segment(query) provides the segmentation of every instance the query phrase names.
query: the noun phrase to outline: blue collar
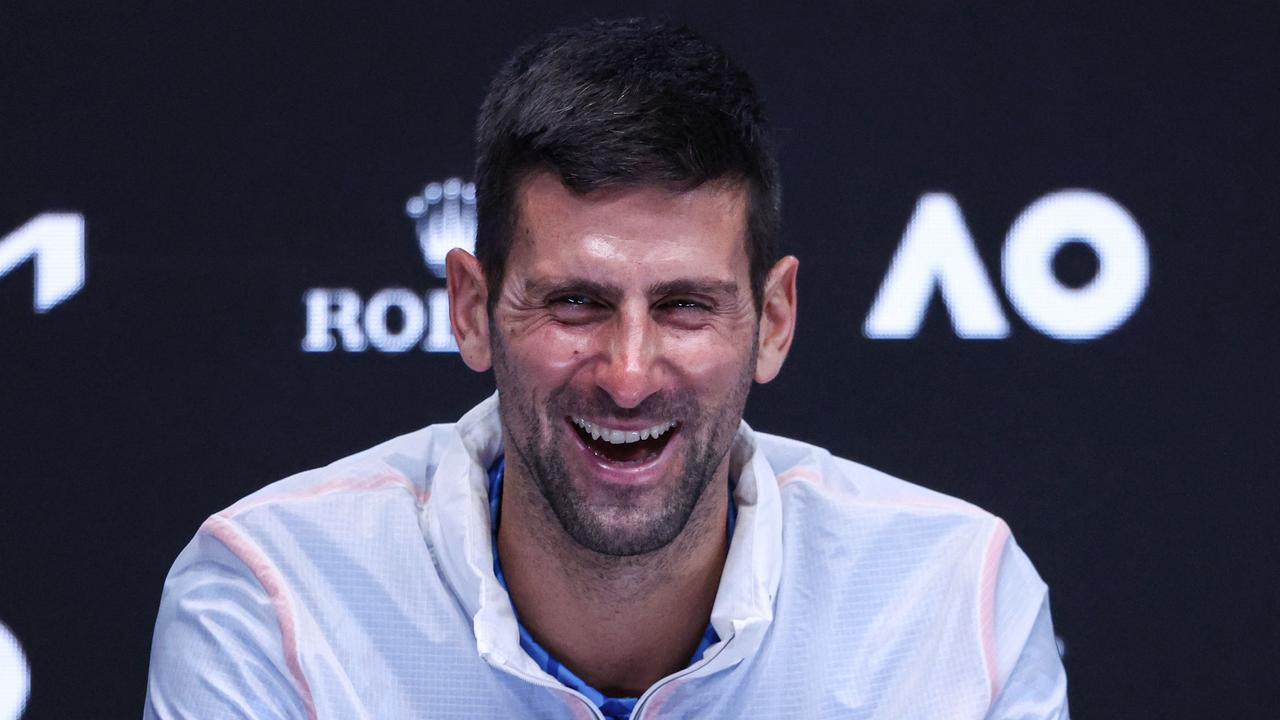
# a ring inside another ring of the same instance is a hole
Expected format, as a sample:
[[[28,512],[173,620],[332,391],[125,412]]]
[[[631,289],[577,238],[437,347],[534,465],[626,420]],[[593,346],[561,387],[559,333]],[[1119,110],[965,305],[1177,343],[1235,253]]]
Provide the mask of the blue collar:
[[[566,686],[578,691],[599,707],[607,720],[628,720],[638,699],[630,697],[617,698],[608,696],[592,687],[559,662],[537,642],[519,620],[519,615],[512,600],[516,616],[521,646],[543,670]],[[489,488],[494,570],[499,583],[506,589],[506,583],[499,556],[497,539],[505,461],[502,456],[489,470]],[[719,636],[709,623],[701,640],[690,660],[690,664],[700,659],[707,648],[720,640]],[[731,541],[736,520],[737,508],[731,495],[728,514],[728,534]]]

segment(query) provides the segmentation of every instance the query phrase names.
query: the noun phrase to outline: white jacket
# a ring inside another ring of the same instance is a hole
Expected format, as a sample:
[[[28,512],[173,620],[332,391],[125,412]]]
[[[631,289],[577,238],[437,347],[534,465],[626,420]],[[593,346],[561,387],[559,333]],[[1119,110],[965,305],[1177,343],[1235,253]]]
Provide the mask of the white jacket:
[[[178,558],[166,581],[153,642],[145,716],[149,718],[600,718],[593,704],[544,673],[521,648],[510,600],[493,573],[487,470],[502,449],[496,395],[452,425],[434,425],[312,471],[275,483],[208,519]],[[1000,519],[963,502],[898,480],[802,443],[755,432],[742,423],[733,451],[738,517],[710,621],[720,638],[698,661],[648,688],[637,704],[632,718],[1066,718],[1065,678],[1051,626],[1045,586]]]

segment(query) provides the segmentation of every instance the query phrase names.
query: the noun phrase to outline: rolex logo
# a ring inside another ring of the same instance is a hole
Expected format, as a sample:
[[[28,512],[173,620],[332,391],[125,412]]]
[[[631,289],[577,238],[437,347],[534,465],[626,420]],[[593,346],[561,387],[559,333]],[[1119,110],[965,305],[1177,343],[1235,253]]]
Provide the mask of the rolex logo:
[[[427,185],[421,194],[410,197],[406,204],[406,214],[415,221],[416,232],[423,257],[428,269],[438,278],[445,279],[445,257],[450,249],[459,247],[473,253],[476,234],[476,196],[474,183],[465,183],[457,178],[451,178],[441,183],[434,182]]]
[[[345,287],[313,288],[305,291],[306,332],[301,345],[304,352],[362,352],[368,350],[389,353],[407,352],[415,347],[427,352],[457,352],[449,319],[447,293],[442,282],[445,277],[445,255],[456,246],[473,252],[476,232],[475,185],[455,177],[426,185],[422,192],[409,198],[405,205],[406,215],[412,220],[420,252],[432,281],[430,288],[418,289],[396,286],[380,289],[366,297],[354,289]]]

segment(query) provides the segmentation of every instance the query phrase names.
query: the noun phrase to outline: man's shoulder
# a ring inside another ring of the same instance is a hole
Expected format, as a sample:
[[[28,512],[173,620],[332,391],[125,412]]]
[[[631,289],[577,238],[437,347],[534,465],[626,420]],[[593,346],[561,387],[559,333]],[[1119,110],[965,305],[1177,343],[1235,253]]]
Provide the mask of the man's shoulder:
[[[399,564],[424,565],[413,558],[426,550],[419,519],[430,497],[432,478],[440,461],[458,440],[452,424],[426,426],[312,470],[292,475],[264,487],[205,519],[170,571],[169,583],[198,583],[229,573],[255,579],[269,591],[309,587],[319,573],[331,586],[362,574],[394,575],[405,571]],[[385,551],[394,546],[398,554]]]
[[[853,508],[876,508],[896,512],[918,512],[936,515],[948,515],[983,522],[999,521],[996,517],[982,508],[960,499],[884,472],[852,460],[834,455],[825,448],[790,438],[756,432],[757,447],[764,453],[784,494],[788,491],[802,492],[826,502]]]
[[[178,557],[166,578],[155,631],[151,683],[190,692],[187,680],[210,673],[252,697],[259,692],[297,706],[271,715],[298,717],[317,714],[308,708],[313,688],[317,699],[328,694],[326,677],[375,656],[389,665],[420,660],[422,648],[467,648],[469,625],[458,621],[458,609],[431,552],[422,523],[437,466],[457,448],[458,438],[451,425],[437,425],[414,431],[320,467],[275,482],[207,518]],[[272,681],[283,688],[269,693]],[[170,692],[164,702],[176,702]]]
[[[304,512],[307,506],[323,502],[359,501],[373,494],[397,495],[420,506],[429,499],[434,471],[450,444],[457,441],[453,423],[431,425],[393,438],[325,465],[289,476],[265,486],[214,515],[226,519],[245,518],[255,514],[282,512]]]
[[[765,435],[757,441],[775,474],[781,498],[784,552],[795,559],[792,568],[822,568],[826,584],[839,590],[835,596],[849,598],[870,595],[907,602],[894,588],[913,587],[912,601],[931,602],[930,597],[967,597],[975,608],[991,608],[998,579],[1022,589],[1016,591],[1029,599],[1018,607],[1030,613],[1022,619],[1030,623],[1046,588],[1027,558],[1017,547],[1004,520],[978,506],[835,455],[822,448],[791,439]],[[919,592],[922,587],[937,587],[937,592]]]
[[[269,566],[285,569],[294,563],[314,564],[316,555],[331,547],[354,551],[367,546],[372,557],[378,543],[393,537],[403,538],[421,537],[417,519],[431,496],[432,479],[441,460],[458,440],[453,424],[440,424],[421,428],[319,467],[273,482],[208,517],[175,563],[172,574],[214,558],[224,558],[216,563],[226,565],[226,550],[251,569]]]

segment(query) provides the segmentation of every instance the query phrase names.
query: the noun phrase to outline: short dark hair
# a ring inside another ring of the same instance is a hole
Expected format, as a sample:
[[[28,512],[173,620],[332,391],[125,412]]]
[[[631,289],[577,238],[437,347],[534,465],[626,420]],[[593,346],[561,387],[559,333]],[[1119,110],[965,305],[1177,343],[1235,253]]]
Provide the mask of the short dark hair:
[[[522,179],[542,168],[557,173],[564,185],[580,194],[607,187],[654,185],[685,191],[716,179],[744,180],[748,188],[747,239],[752,295],[758,312],[761,307],[765,276],[776,258],[780,220],[780,189],[777,166],[761,103],[751,79],[721,48],[687,27],[641,19],[602,21],[556,30],[516,51],[495,76],[480,109],[477,124],[477,255],[486,276],[490,311],[499,295],[517,219],[517,190]]]

